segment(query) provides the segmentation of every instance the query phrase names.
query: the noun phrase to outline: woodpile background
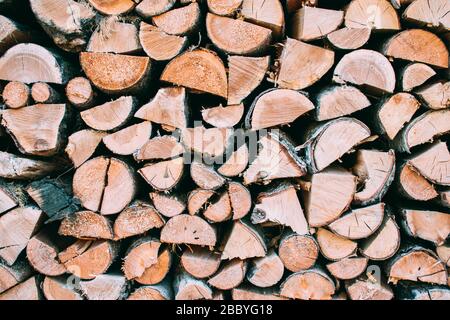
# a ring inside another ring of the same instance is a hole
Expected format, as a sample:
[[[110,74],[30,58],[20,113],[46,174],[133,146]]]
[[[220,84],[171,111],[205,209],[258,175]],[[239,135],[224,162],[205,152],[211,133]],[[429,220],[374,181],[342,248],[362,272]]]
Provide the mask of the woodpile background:
[[[140,0],[0,0],[0,76],[2,93],[0,143],[0,299],[270,299],[450,299],[450,243],[450,155],[448,146],[450,127],[450,95],[448,42],[450,38],[450,0]]]

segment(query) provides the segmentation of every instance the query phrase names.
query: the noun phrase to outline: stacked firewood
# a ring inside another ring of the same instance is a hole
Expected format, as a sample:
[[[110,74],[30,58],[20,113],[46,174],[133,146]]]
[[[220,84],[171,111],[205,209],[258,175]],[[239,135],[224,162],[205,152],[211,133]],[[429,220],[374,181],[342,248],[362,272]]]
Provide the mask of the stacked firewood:
[[[0,76],[2,93],[0,143],[0,299],[96,300],[137,299],[267,299],[450,299],[450,187],[450,84],[449,79],[450,1],[444,0],[117,0],[0,0]]]

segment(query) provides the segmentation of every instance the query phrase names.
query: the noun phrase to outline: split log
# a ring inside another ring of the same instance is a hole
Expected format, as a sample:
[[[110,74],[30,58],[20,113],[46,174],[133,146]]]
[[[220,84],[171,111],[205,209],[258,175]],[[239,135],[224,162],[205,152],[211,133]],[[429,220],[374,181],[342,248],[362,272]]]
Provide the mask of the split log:
[[[217,241],[217,237],[216,230],[202,218],[185,214],[181,214],[171,218],[164,226],[161,231],[160,241],[166,243],[185,244],[189,244],[205,246],[214,246]]]
[[[349,83],[358,86],[372,94],[376,95],[386,93],[393,93],[395,88],[396,78],[394,70],[391,64],[387,58],[376,51],[364,49],[359,49],[346,54],[338,63],[335,68],[333,76],[333,81],[340,84]]]
[[[126,296],[128,287],[126,280],[122,275],[116,274],[101,274],[103,275],[98,275],[95,279],[87,281],[80,281],[80,286],[83,296],[87,298],[87,300],[122,300]]]
[[[345,18],[345,26],[352,28],[368,28],[380,31],[390,31],[401,30],[400,21],[396,11],[388,1],[382,0],[353,0],[346,9]]]
[[[186,36],[180,36],[172,35],[168,34],[156,27],[141,21],[140,27],[139,36],[140,43],[143,49],[148,56],[153,59],[157,61],[163,61],[170,60],[174,58],[184,50],[187,45],[188,40]]]
[[[410,121],[421,105],[414,96],[408,93],[396,93],[382,102],[376,113],[376,124],[379,128],[380,132],[386,134],[390,140],[394,140],[394,139],[404,126],[404,125]]]
[[[137,103],[136,99],[130,96],[124,96],[113,101],[91,108],[80,113],[81,117],[86,124],[93,129],[103,131],[112,131],[124,126],[132,116]]]
[[[227,80],[226,71],[222,61],[216,54],[211,51],[204,49],[198,49],[186,52],[176,57],[170,61],[163,71],[161,77],[161,81],[165,81],[194,90],[198,92],[207,93],[227,98]]]
[[[99,24],[97,28],[91,36],[86,51],[93,52],[108,52],[120,54],[130,54],[139,52],[142,49],[138,35],[138,30],[136,26],[130,23],[120,22],[116,16],[113,16],[108,18],[104,18]]]
[[[284,10],[282,4],[279,0],[243,0],[240,12],[244,19],[250,22],[272,30],[274,38],[279,38],[283,37],[284,33],[285,25]]]
[[[169,218],[180,214],[186,209],[186,204],[183,198],[174,194],[170,195],[170,194],[159,193],[155,192],[151,192],[149,195],[157,211],[164,216]]]
[[[43,230],[29,240],[26,250],[27,259],[32,267],[38,272],[47,276],[58,276],[64,274],[66,270],[63,264],[58,261],[58,252],[60,251],[56,239],[52,239],[48,236],[48,232],[52,229],[44,228]]]
[[[244,99],[250,95],[253,90],[261,84],[269,68],[270,56],[258,57],[232,56],[228,56],[228,105],[239,105]]]
[[[432,33],[421,29],[410,29],[401,32],[395,35],[386,42],[383,48],[383,54],[392,58],[405,60],[415,62],[421,62],[439,68],[448,68],[448,51],[443,41],[439,37]],[[433,53],[430,53],[423,45],[434,47],[433,48]]]
[[[450,300],[450,289],[446,286],[434,286],[423,284],[409,284],[403,285],[398,288],[398,298],[401,300]]]
[[[228,183],[228,192],[230,199],[232,209],[233,213],[233,220],[237,220],[242,218],[246,216],[250,210],[252,205],[252,199],[250,191],[240,183],[232,181]]]
[[[305,41],[309,41],[319,39],[325,37],[330,33],[338,29],[339,26],[343,23],[344,17],[344,11],[326,9],[303,6],[300,10],[296,11],[292,18],[291,33],[292,37],[298,40]]]
[[[133,292],[130,295],[127,300],[172,300],[173,296],[171,284],[166,282],[167,283],[162,283],[157,285],[147,286],[142,286],[138,288]]]
[[[377,282],[377,280],[369,277],[362,277],[351,281],[347,281],[345,285],[346,292],[351,300],[390,300],[394,298],[394,294],[392,290],[389,285],[383,282]]]
[[[10,48],[18,43],[25,43],[30,42],[34,36],[33,32],[26,27],[19,24],[5,16],[0,15],[0,27],[1,25],[0,32],[0,54],[2,54]]]
[[[445,142],[438,141],[423,152],[418,154],[408,161],[409,164],[416,169],[416,171],[428,180],[433,183],[446,186],[450,186],[450,173],[447,169],[450,162],[450,153]]]
[[[0,296],[0,300],[40,300],[39,282],[35,275],[27,280],[4,292]]]
[[[338,261],[354,255],[357,249],[357,242],[353,241],[329,231],[323,228],[319,228],[316,233],[316,238],[322,254],[326,259],[334,261]]]
[[[309,166],[309,170],[313,173],[323,170],[331,164],[342,157],[342,156],[364,140],[370,137],[370,130],[365,124],[354,118],[341,117],[337,119],[329,121],[316,127],[309,131],[307,138],[308,143],[306,149],[306,159]]]
[[[208,278],[214,275],[218,271],[221,261],[220,254],[201,247],[196,246],[194,247],[189,247],[185,249],[182,255],[180,260],[181,264],[185,271],[194,277],[200,279],[204,278]]]
[[[80,55],[80,63],[84,72],[91,82],[100,90],[109,94],[121,94],[137,92],[144,88],[147,85],[150,74],[151,66],[151,58],[107,53],[89,52],[82,52]]]
[[[330,263],[326,265],[327,270],[337,279],[342,280],[348,280],[356,278],[362,274],[366,269],[369,259],[364,257],[349,257],[338,261]]]
[[[246,277],[249,282],[258,287],[264,288],[273,286],[279,282],[283,276],[284,270],[284,266],[282,261],[278,255],[272,250],[265,257],[257,258],[251,260],[248,272]]]
[[[423,0],[413,1],[407,1],[408,4],[411,3],[406,9],[401,17],[406,20],[422,26],[430,27],[445,31],[449,31],[450,27],[450,22],[447,15],[450,9],[450,5],[447,1],[443,0],[429,1]]]
[[[358,89],[352,86],[338,86],[334,85],[326,88],[320,91],[316,98],[316,120],[321,121],[328,120],[348,115],[366,108],[372,104],[365,95]]]
[[[217,15],[226,16],[233,16],[238,10],[241,7],[243,0],[207,0],[207,4],[209,11]]]
[[[221,258],[223,260],[230,260],[235,258],[244,259],[255,257],[266,257],[267,249],[265,241],[259,230],[243,221],[239,220],[234,222],[233,226],[230,233],[226,239]]]
[[[409,209],[402,209],[400,212],[404,229],[411,236],[432,242],[437,246],[443,245],[450,234],[450,214],[437,211],[429,211]]]
[[[371,35],[371,28],[352,28],[344,27],[328,34],[327,37],[328,42],[335,48],[341,50],[355,50],[360,48],[364,46],[368,42]]]
[[[336,286],[333,280],[325,273],[321,269],[313,268],[308,270],[298,272],[291,275],[281,284],[281,288],[280,295],[291,299],[312,300],[330,300],[335,292],[336,290]]]
[[[301,235],[291,232],[285,232],[280,241],[278,250],[278,254],[285,268],[290,271],[297,272],[311,268],[315,264],[319,254],[319,248],[317,243],[312,236],[306,235]]]
[[[40,208],[44,212],[45,212],[50,219],[50,221],[61,219],[68,215],[70,215],[79,210],[79,204],[77,200],[73,198],[70,181],[61,179],[51,179],[45,178],[41,180],[34,181],[29,185],[25,189],[27,193]]]
[[[35,103],[38,104],[55,104],[60,102],[63,100],[61,96],[58,91],[57,91],[52,87],[49,84],[41,82],[37,82],[32,85],[31,90],[31,96]]]
[[[281,55],[279,59],[280,63],[280,68],[275,83],[281,88],[300,90],[308,87],[312,85],[322,78],[330,69],[334,63],[334,52],[330,50],[298,41],[294,39],[288,38],[285,42]]]
[[[445,263],[447,267],[450,267],[450,246],[443,244],[445,245],[441,245],[436,248],[436,252],[439,257],[441,261]]]
[[[203,213],[203,215],[209,222],[213,223],[217,223],[222,222],[228,220],[232,218],[232,209],[230,199],[228,192],[223,192],[216,201],[210,203]]]
[[[21,82],[16,81],[12,81],[7,84],[4,88],[2,94],[3,100],[6,106],[10,108],[15,109],[20,108],[25,106],[29,104],[30,98],[30,87],[25,84]]]
[[[265,91],[255,98],[248,112],[245,120],[245,124],[248,129],[257,130],[282,125],[288,125],[304,114],[314,109],[313,103],[304,95],[298,91],[286,89],[270,89]]]
[[[361,254],[368,258],[372,260],[385,260],[391,258],[398,250],[400,246],[400,233],[399,228],[396,223],[393,216],[387,214],[384,219],[381,225],[375,233],[360,243],[360,250]]]
[[[18,156],[7,152],[0,151],[0,163],[2,164],[0,167],[0,177],[10,179],[20,180],[31,179],[36,179],[47,175],[62,168],[61,162],[36,160]]]
[[[0,294],[13,287],[24,281],[28,278],[33,274],[33,270],[26,261],[25,259],[16,262],[11,266],[0,262]]]
[[[182,178],[184,171],[184,161],[182,157],[179,157],[174,159],[165,161],[158,162],[153,164],[149,164],[138,170],[138,172],[145,180],[148,184],[158,191],[168,191],[174,188]]]
[[[215,171],[213,167],[204,164],[199,162],[193,161],[190,168],[190,173],[192,178],[196,185],[203,189],[210,190],[215,190],[221,187],[225,183],[225,179]]]
[[[73,0],[37,0],[31,2],[31,8],[39,23],[47,34],[51,37],[56,45],[64,50],[74,52],[78,52],[83,50],[87,43],[88,37],[88,31],[94,26],[96,17],[95,10],[86,3],[77,2]]]
[[[160,88],[154,98],[148,103],[144,105],[135,113],[135,117],[167,126],[182,129],[187,127],[189,112],[187,101],[187,97],[185,89],[181,87]]]
[[[263,290],[259,288],[248,287],[244,286],[237,287],[239,288],[234,288],[231,292],[233,300],[243,300],[247,301],[252,300],[268,300],[272,301],[277,300],[288,300],[285,298],[280,296],[272,290]]]
[[[244,279],[247,269],[247,261],[243,260],[235,259],[225,263],[221,269],[212,277],[208,280],[208,284],[218,289],[223,290],[230,290],[240,285]]]
[[[272,32],[271,30],[242,20],[219,16],[214,14],[208,13],[206,19],[206,26],[207,34],[212,43],[219,49],[227,54],[244,55],[257,55],[265,52],[270,44],[271,40]]]
[[[342,213],[349,207],[354,197],[356,190],[356,177],[346,170],[339,167],[332,167],[312,175],[309,190],[304,191],[305,210],[308,222],[311,227],[317,227],[324,226],[339,218]]]
[[[199,5],[196,1],[186,6],[177,8],[152,17],[152,21],[154,25],[164,32],[171,35],[190,35],[194,33],[199,27],[201,14]]]
[[[90,247],[93,242],[94,241],[86,240],[77,240],[74,242],[62,251],[58,253],[58,259],[61,263],[65,263],[70,260],[80,255]]]
[[[44,295],[47,300],[83,300],[82,296],[77,292],[70,281],[69,277],[50,277],[46,276],[42,284],[42,291]]]
[[[114,158],[97,157],[86,162],[75,171],[73,182],[73,193],[80,201],[84,208],[92,211],[99,212],[104,215],[116,214],[125,208],[133,199],[136,192],[136,186],[134,173],[128,165],[122,161]]]
[[[410,63],[402,70],[401,75],[401,87],[403,91],[410,91],[417,87],[421,86],[423,84],[431,78],[436,75],[436,72],[429,66],[423,63]]]
[[[141,284],[148,285],[156,284],[162,281],[168,273],[172,264],[172,257],[168,247],[161,247],[161,243],[156,239],[149,237],[144,237],[136,240],[131,244],[125,256],[122,269],[127,280],[134,280]]]
[[[384,211],[385,207],[384,203],[380,203],[373,205],[353,210],[339,218],[339,219],[329,224],[330,230],[337,234],[349,239],[354,240],[366,238],[373,234],[381,226],[384,216]]]
[[[177,0],[142,0],[135,8],[135,10],[138,14],[144,18],[150,18],[164,13],[171,9],[174,5],[176,1]]]
[[[205,122],[217,128],[231,128],[237,124],[241,120],[244,113],[244,106],[241,102],[241,104],[222,107],[222,105],[215,107],[202,110],[202,117]]]
[[[110,1],[98,0],[88,0],[89,2],[95,9],[103,14],[108,15],[117,15],[124,14],[130,11],[136,6],[136,2],[132,0],[114,0]]]
[[[0,214],[4,213],[18,206],[22,206],[26,205],[27,201],[28,201],[27,196],[23,189],[22,185],[11,182],[7,183],[3,182],[0,182]]]
[[[356,156],[357,157],[356,162],[352,170],[354,174],[358,177],[359,183],[362,187],[355,193],[354,202],[355,203],[362,206],[366,206],[375,203],[380,202],[381,200],[387,192],[395,176],[395,153],[392,149],[386,152],[374,150],[365,150],[359,149]]]
[[[30,239],[39,229],[43,221],[44,216],[42,211],[32,206],[27,206],[25,207],[18,207],[0,216],[0,257],[10,266],[12,266],[19,256],[21,252],[25,249]]]
[[[418,282],[441,284],[446,285],[447,283],[447,271],[444,264],[439,259],[432,251],[416,246],[414,247],[408,247],[400,251],[389,263],[386,267],[387,274],[389,275],[389,282],[395,284],[401,280],[408,280]]]
[[[444,82],[445,81],[440,81],[420,89],[415,92],[424,103],[426,107],[433,110],[444,109],[450,107],[450,81]]]
[[[163,136],[158,136],[151,139],[146,142],[134,155],[135,160],[139,162],[147,160],[167,160],[178,156],[182,154],[184,150],[183,146],[179,143],[175,137],[168,135]]]
[[[88,129],[87,129],[76,132],[69,136],[67,145],[65,151],[67,155],[72,162],[75,168],[79,167],[89,159],[94,153],[98,146],[102,140],[107,134],[106,132],[97,131]]]
[[[77,77],[70,80],[67,85],[65,91],[68,101],[74,106],[78,109],[84,110],[92,106],[95,102],[95,93],[93,89],[89,80],[83,77]]]
[[[184,272],[179,272],[175,277],[173,284],[175,300],[195,300],[212,299],[213,292],[212,291],[205,281],[196,279]]]
[[[435,198],[439,195],[432,184],[426,179],[413,167],[409,163],[405,163],[399,170],[397,181],[397,184],[402,195],[403,195],[410,199],[420,201],[427,201]]]
[[[236,150],[231,153],[231,156],[229,153],[225,154],[230,156],[225,159],[227,160],[217,169],[218,173],[226,177],[235,177],[239,175],[247,168],[249,160],[249,151],[247,145],[244,143]]]
[[[133,125],[111,134],[104,136],[102,140],[105,146],[111,151],[115,154],[122,155],[130,155],[141,148],[148,140],[151,136],[152,128],[151,122],[145,121],[140,123]]]
[[[295,188],[292,184],[287,183],[283,183],[274,186],[265,192],[260,193],[257,198],[251,217],[252,224],[259,224],[267,222],[271,222],[291,228],[295,232],[300,235],[309,234],[309,227],[305,217]]]
[[[116,239],[122,239],[137,235],[143,234],[148,231],[154,228],[160,228],[164,226],[165,221],[151,205],[142,201],[136,200],[119,214],[114,223],[113,230]]]
[[[93,279],[99,275],[105,273],[114,260],[118,256],[119,245],[118,243],[104,240],[89,242],[89,245],[82,248],[81,252],[76,252],[76,255],[65,261],[60,259],[65,266],[68,272],[82,279],[87,280]],[[64,256],[65,251],[61,252]],[[71,250],[70,246],[68,250]]]
[[[110,220],[103,216],[90,211],[79,211],[74,214],[67,217],[61,222],[58,232],[61,235],[74,237],[78,239],[86,240],[105,239],[112,239],[113,235],[112,224]]]
[[[233,134],[233,129],[221,128],[206,128],[202,126],[198,126],[196,127],[183,129],[181,133],[181,140],[185,148],[202,156],[203,159],[213,159],[223,155],[230,144],[230,141]]]
[[[214,195],[216,194],[215,192],[211,190],[207,190],[198,188],[194,190],[189,193],[187,203],[188,201],[188,211],[190,215],[194,215],[198,213],[201,209],[205,209],[209,199]]]

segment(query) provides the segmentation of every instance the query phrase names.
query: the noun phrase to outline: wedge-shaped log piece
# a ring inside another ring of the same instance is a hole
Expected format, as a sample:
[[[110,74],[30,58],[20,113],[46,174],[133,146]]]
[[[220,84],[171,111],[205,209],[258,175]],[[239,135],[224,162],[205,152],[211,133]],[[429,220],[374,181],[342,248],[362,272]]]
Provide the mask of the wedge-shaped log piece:
[[[411,3],[404,12],[402,17],[406,20],[417,24],[421,26],[425,26],[440,29],[447,31],[450,29],[450,20],[448,16],[448,13],[450,9],[450,4],[445,0],[437,0],[433,1],[421,0],[415,1],[408,1]]]
[[[408,247],[402,250],[391,260],[390,260],[386,270],[389,277],[389,282],[395,284],[401,280],[447,285],[447,271],[444,263],[440,261],[438,257],[431,251],[420,247],[416,246],[414,247]]]
[[[353,255],[356,251],[357,247],[357,243],[353,241],[333,233],[323,228],[319,228],[316,233],[316,238],[322,254],[326,259],[334,261],[338,261]]]
[[[247,215],[251,208],[252,204],[252,198],[249,190],[238,182],[233,181],[228,183],[228,192],[230,199],[231,205],[233,212],[233,220],[237,220],[242,218]]]
[[[29,179],[36,179],[47,175],[54,171],[61,169],[62,165],[58,162],[46,161],[31,159],[23,157],[18,156],[7,152],[0,151],[0,177],[10,179],[22,180]]]
[[[58,152],[61,147],[65,137],[66,123],[65,125],[66,111],[67,113],[65,104],[51,104],[47,105],[36,105],[18,109],[11,109],[5,110],[2,114],[2,124],[12,136],[17,146],[22,153],[32,155],[51,156]]]
[[[206,128],[202,126],[199,126],[194,128],[187,128],[182,130],[181,135],[181,140],[184,146],[189,150],[197,153],[208,159],[215,158],[224,154],[230,142],[233,133],[233,129],[221,128]]]
[[[183,195],[171,194],[160,193],[154,192],[150,192],[149,196],[152,201],[155,208],[159,213],[166,217],[172,217],[181,214],[186,208],[186,206]]]
[[[67,155],[72,162],[75,168],[80,166],[92,156],[100,143],[103,137],[107,135],[107,133],[88,129],[85,129],[80,131],[76,132],[69,136],[67,145],[65,151]]]
[[[368,99],[360,90],[352,86],[330,86],[321,91],[316,98],[317,107],[316,112],[316,119],[320,121],[332,119],[351,114],[371,106],[371,103]]]
[[[10,81],[19,81],[25,83],[45,82],[50,83],[63,84],[69,81],[73,76],[73,71],[67,62],[58,55],[39,45],[28,43],[30,44],[19,44],[9,49],[0,59],[0,79]]]
[[[360,252],[366,257],[372,260],[385,260],[391,258],[398,250],[400,246],[400,233],[399,228],[396,223],[393,216],[386,215],[381,225],[375,233],[360,243]]]
[[[191,176],[194,181],[200,188],[208,190],[215,190],[221,187],[225,183],[225,179],[215,171],[213,167],[204,164],[199,162],[194,161],[190,167],[190,172]]]
[[[126,13],[130,11],[136,6],[136,2],[135,2],[131,0],[112,0],[107,1],[103,0],[88,0],[91,5],[97,10],[103,14],[108,15],[118,15]]]
[[[282,235],[278,250],[278,254],[285,268],[290,271],[295,272],[311,268],[316,262],[319,255],[319,248],[317,243],[313,237],[309,235],[301,235],[291,232],[287,232]]]
[[[265,287],[270,287],[278,283],[281,279],[283,275],[284,271],[284,266],[282,261],[278,255],[273,251],[271,251],[264,257],[252,259],[250,262],[249,270],[246,277],[249,282],[258,287],[267,288]]]
[[[446,263],[447,267],[450,267],[450,245],[444,245],[446,244],[439,246],[436,248],[436,252],[442,262]]]
[[[199,4],[196,1],[186,6],[170,10],[157,16],[152,17],[152,22],[161,30],[168,34],[175,35],[188,35],[195,31],[199,26],[201,15]]]
[[[331,300],[332,296],[336,290],[336,286],[334,282],[326,273],[321,270],[316,268],[313,268],[308,270],[302,271],[292,274],[281,284],[280,295],[286,297],[293,299],[310,300]]]
[[[207,0],[207,3],[209,11],[217,15],[227,16],[231,16],[239,9],[242,4],[243,0]]]
[[[134,155],[135,160],[139,162],[146,160],[166,160],[181,155],[184,151],[183,146],[178,142],[176,138],[170,135],[166,135],[164,136],[158,136],[151,139],[146,142]]]
[[[12,266],[19,256],[21,252],[25,249],[30,239],[38,230],[43,220],[44,216],[43,211],[31,206],[19,207],[8,212],[0,216],[0,257],[10,266]]]
[[[333,222],[329,226],[330,230],[337,234],[352,240],[366,238],[371,235],[381,226],[384,216],[384,203],[380,203],[371,206],[355,209]]]
[[[114,234],[117,239],[121,239],[142,234],[154,228],[162,228],[165,222],[158,212],[149,203],[137,200],[119,214],[115,221],[113,226]]]
[[[162,282],[161,284],[149,286],[142,286],[138,288],[133,292],[130,295],[126,300],[173,300],[173,296],[172,287],[170,282]]]
[[[432,242],[438,246],[443,244],[450,234],[450,214],[437,211],[429,211],[409,209],[402,209],[401,212],[403,225],[407,233],[412,236],[418,238]]]
[[[218,48],[228,54],[245,55],[255,55],[265,52],[270,44],[271,40],[272,30],[241,20],[224,17],[208,13],[206,19],[206,24],[207,34],[212,43]]]
[[[244,173],[244,184],[261,183],[266,184],[275,179],[298,177],[302,176],[306,174],[306,167],[304,162],[295,153],[292,144],[280,134],[274,133],[269,133],[268,135],[264,136],[258,141],[259,151],[257,156]]]
[[[5,16],[0,15],[0,24],[1,28],[0,37],[0,53],[3,54],[7,50],[18,43],[25,43],[30,42],[33,36],[32,31],[25,27],[19,24]]]
[[[241,300],[245,301],[256,300],[271,300],[269,301],[278,300],[289,300],[286,298],[282,297],[276,292],[272,289],[266,289],[256,288],[252,286],[239,286],[241,287],[235,288],[231,291],[232,299],[235,300]]]
[[[215,246],[217,239],[216,230],[202,218],[185,214],[181,214],[170,219],[161,230],[161,242],[180,244],[191,244],[205,246]]]
[[[112,239],[113,235],[112,224],[110,220],[101,215],[95,213],[91,211],[81,211],[67,217],[61,222],[58,233],[65,236],[71,236],[76,238],[85,240],[106,239]]]
[[[188,206],[187,204],[188,211],[190,215],[194,215],[198,213],[203,209],[205,208],[210,198],[216,194],[215,192],[211,190],[207,190],[198,188],[190,192],[188,196]]]
[[[341,50],[355,50],[360,48],[366,44],[369,40],[371,33],[371,28],[352,28],[344,27],[344,28],[334,31],[328,34],[327,37],[328,42],[335,48]]]
[[[415,62],[422,62],[438,68],[448,68],[448,51],[443,41],[433,33],[419,29],[410,29],[401,32],[395,35],[387,41],[383,48],[383,53],[389,57]],[[426,48],[431,47],[433,48],[432,52]]]
[[[13,287],[24,281],[33,274],[33,270],[32,269],[25,259],[15,262],[11,267],[0,261],[0,294]]]
[[[450,185],[450,173],[448,169],[450,165],[450,153],[448,148],[445,142],[438,141],[433,145],[423,152],[418,154],[407,162],[413,167],[424,177],[430,181],[436,184],[448,186]]]
[[[444,82],[445,81],[440,81],[420,89],[415,92],[428,108],[436,110],[450,107],[450,81]]]
[[[225,68],[221,59],[214,52],[204,49],[198,49],[192,51],[186,52],[170,61],[163,71],[161,76],[161,80],[191,89],[199,92],[212,94],[227,98],[227,77]]]
[[[371,278],[367,277],[361,277],[351,281],[346,281],[345,288],[349,298],[352,300],[391,300],[394,298],[394,294],[390,286],[383,281],[379,282]]]
[[[280,68],[277,77],[276,82],[280,88],[284,88],[298,90],[306,88],[312,85],[322,78],[330,69],[334,63],[334,52],[330,50],[298,41],[287,37],[280,58]]]
[[[267,249],[264,239],[257,229],[246,223],[240,220],[234,222],[233,226],[224,246],[221,258],[222,260],[238,258],[242,260],[245,259],[255,257],[262,257],[266,255]]]
[[[314,109],[313,103],[304,95],[298,91],[287,89],[270,89],[260,94],[253,102],[246,116],[246,125],[249,129],[256,130],[282,125],[289,124],[293,122],[302,115]]]
[[[234,259],[225,263],[221,269],[212,277],[208,280],[208,284],[218,289],[223,290],[230,290],[240,285],[245,278],[245,276],[247,269],[247,261],[238,259]]]
[[[142,57],[107,53],[87,52],[80,53],[80,63],[83,70],[86,75],[97,88],[102,91],[109,94],[122,94],[126,93],[137,92],[144,88],[150,75],[151,63],[150,58],[146,57]]]
[[[409,164],[405,163],[399,170],[397,181],[397,184],[402,195],[410,199],[420,201],[427,201],[435,198],[439,195],[432,184],[425,178],[413,167]]]
[[[231,128],[237,124],[241,120],[244,113],[244,106],[242,103],[237,105],[232,105],[224,107],[221,105],[214,107],[202,110],[202,117],[205,122],[217,128]]]
[[[194,247],[185,249],[181,257],[181,264],[184,270],[191,275],[196,278],[207,278],[212,276],[218,271],[221,261],[220,254],[201,247],[196,246]]]
[[[182,52],[187,45],[187,37],[182,36],[170,35],[156,27],[151,25],[144,22],[141,22],[140,26],[139,37],[140,42],[146,54],[151,58],[157,61],[163,61],[170,60]]]
[[[348,280],[356,278],[362,274],[366,269],[368,263],[368,259],[364,257],[349,257],[338,261],[330,263],[326,265],[327,270],[336,278],[340,280]]]
[[[165,191],[170,190],[176,186],[181,179],[183,175],[184,171],[184,161],[182,157],[179,157],[174,159],[165,161],[158,162],[153,164],[149,164],[138,170],[138,172],[145,180],[149,184],[155,189],[159,191]]]
[[[300,235],[309,234],[309,227],[303,212],[295,187],[288,183],[284,183],[274,186],[265,192],[259,194],[251,216],[251,220],[253,224],[258,224],[267,222],[271,222],[291,228],[295,232]]]
[[[396,78],[394,70],[388,59],[376,51],[364,49],[359,49],[346,54],[339,62],[334,70],[333,81],[337,83],[350,83],[361,87],[371,93],[376,94],[391,93],[395,90]]]
[[[353,168],[353,172],[358,178],[360,184],[364,186],[355,193],[354,203],[364,206],[378,202],[383,198],[394,179],[395,173],[395,154],[393,150],[390,150],[386,152],[374,150],[358,150],[357,155],[356,163]]]
[[[247,96],[253,92],[253,90],[261,84],[269,67],[270,56],[258,57],[232,56],[228,56],[228,105],[233,105],[240,104]]]
[[[80,115],[84,122],[91,128],[102,131],[107,131],[114,130],[124,125],[132,116],[135,105],[137,102],[132,96],[125,96],[120,98],[81,112]]]
[[[228,220],[232,218],[232,211],[230,199],[228,192],[225,192],[220,195],[218,199],[210,204],[203,213],[203,215],[209,222],[214,223],[222,222]]]
[[[230,148],[226,154],[226,158],[224,163],[218,168],[217,172],[222,175],[228,177],[234,177],[240,175],[247,167],[249,160],[249,151],[247,145],[244,143],[236,150],[230,153],[229,154]]]
[[[0,300],[41,300],[40,296],[39,283],[37,278],[34,275],[27,280],[17,285],[1,294],[0,295]]]
[[[437,73],[429,66],[423,63],[410,63],[402,70],[401,77],[401,88],[405,91],[410,91],[415,88],[423,84]]]
[[[135,11],[141,16],[145,18],[149,18],[153,16],[159,15],[171,9],[174,5],[176,1],[177,0],[143,0],[135,7]]]
[[[103,137],[102,141],[109,150],[116,154],[121,155],[130,155],[139,149],[147,142],[151,135],[152,129],[151,122],[145,121],[138,124],[133,125],[116,132]]]
[[[9,184],[4,183],[0,183],[0,214],[8,211],[27,201],[25,193],[23,189],[21,184],[17,185],[13,183]]]
[[[284,11],[283,6],[280,0],[242,0],[242,6],[240,12],[246,21],[271,29],[273,33],[274,37],[280,38],[284,35],[285,20],[284,15]]]
[[[80,285],[81,291],[84,297],[88,300],[121,300],[127,295],[127,291],[128,287],[126,279],[120,274],[101,274],[103,275],[98,275],[95,279],[87,281],[80,281]]]
[[[173,288],[175,297],[175,300],[201,300],[208,299],[208,300],[213,298],[213,292],[211,288],[207,284],[205,281],[196,279],[191,276],[185,272],[180,272],[176,274],[173,284]]]
[[[294,14],[292,19],[291,34],[294,39],[305,41],[309,41],[319,39],[325,37],[330,33],[336,30],[342,23],[344,19],[344,15],[343,11],[333,10],[304,6]]]
[[[77,292],[73,287],[73,284],[69,281],[68,277],[60,276],[62,277],[49,277],[47,276],[42,283],[42,290],[44,295],[47,300],[61,300],[65,301],[72,300],[83,300],[82,295]]]
[[[364,140],[370,137],[370,130],[365,124],[354,118],[342,117],[319,125],[311,130],[308,135],[308,140],[312,141],[306,146],[306,158],[311,172],[315,173],[324,169],[334,162],[339,159],[353,148]]]
[[[26,250],[26,255],[29,262],[32,267],[37,271],[42,274],[49,276],[56,276],[64,274],[67,271],[63,264],[59,262],[58,257],[59,248],[56,244],[58,240],[55,236],[51,236],[55,241],[49,237],[48,233],[51,229],[44,228],[43,230],[29,240]]]
[[[355,28],[368,28],[376,30],[385,31],[400,30],[401,28],[399,18],[395,9],[388,1],[382,0],[354,0],[347,6],[345,17],[345,26]]]

